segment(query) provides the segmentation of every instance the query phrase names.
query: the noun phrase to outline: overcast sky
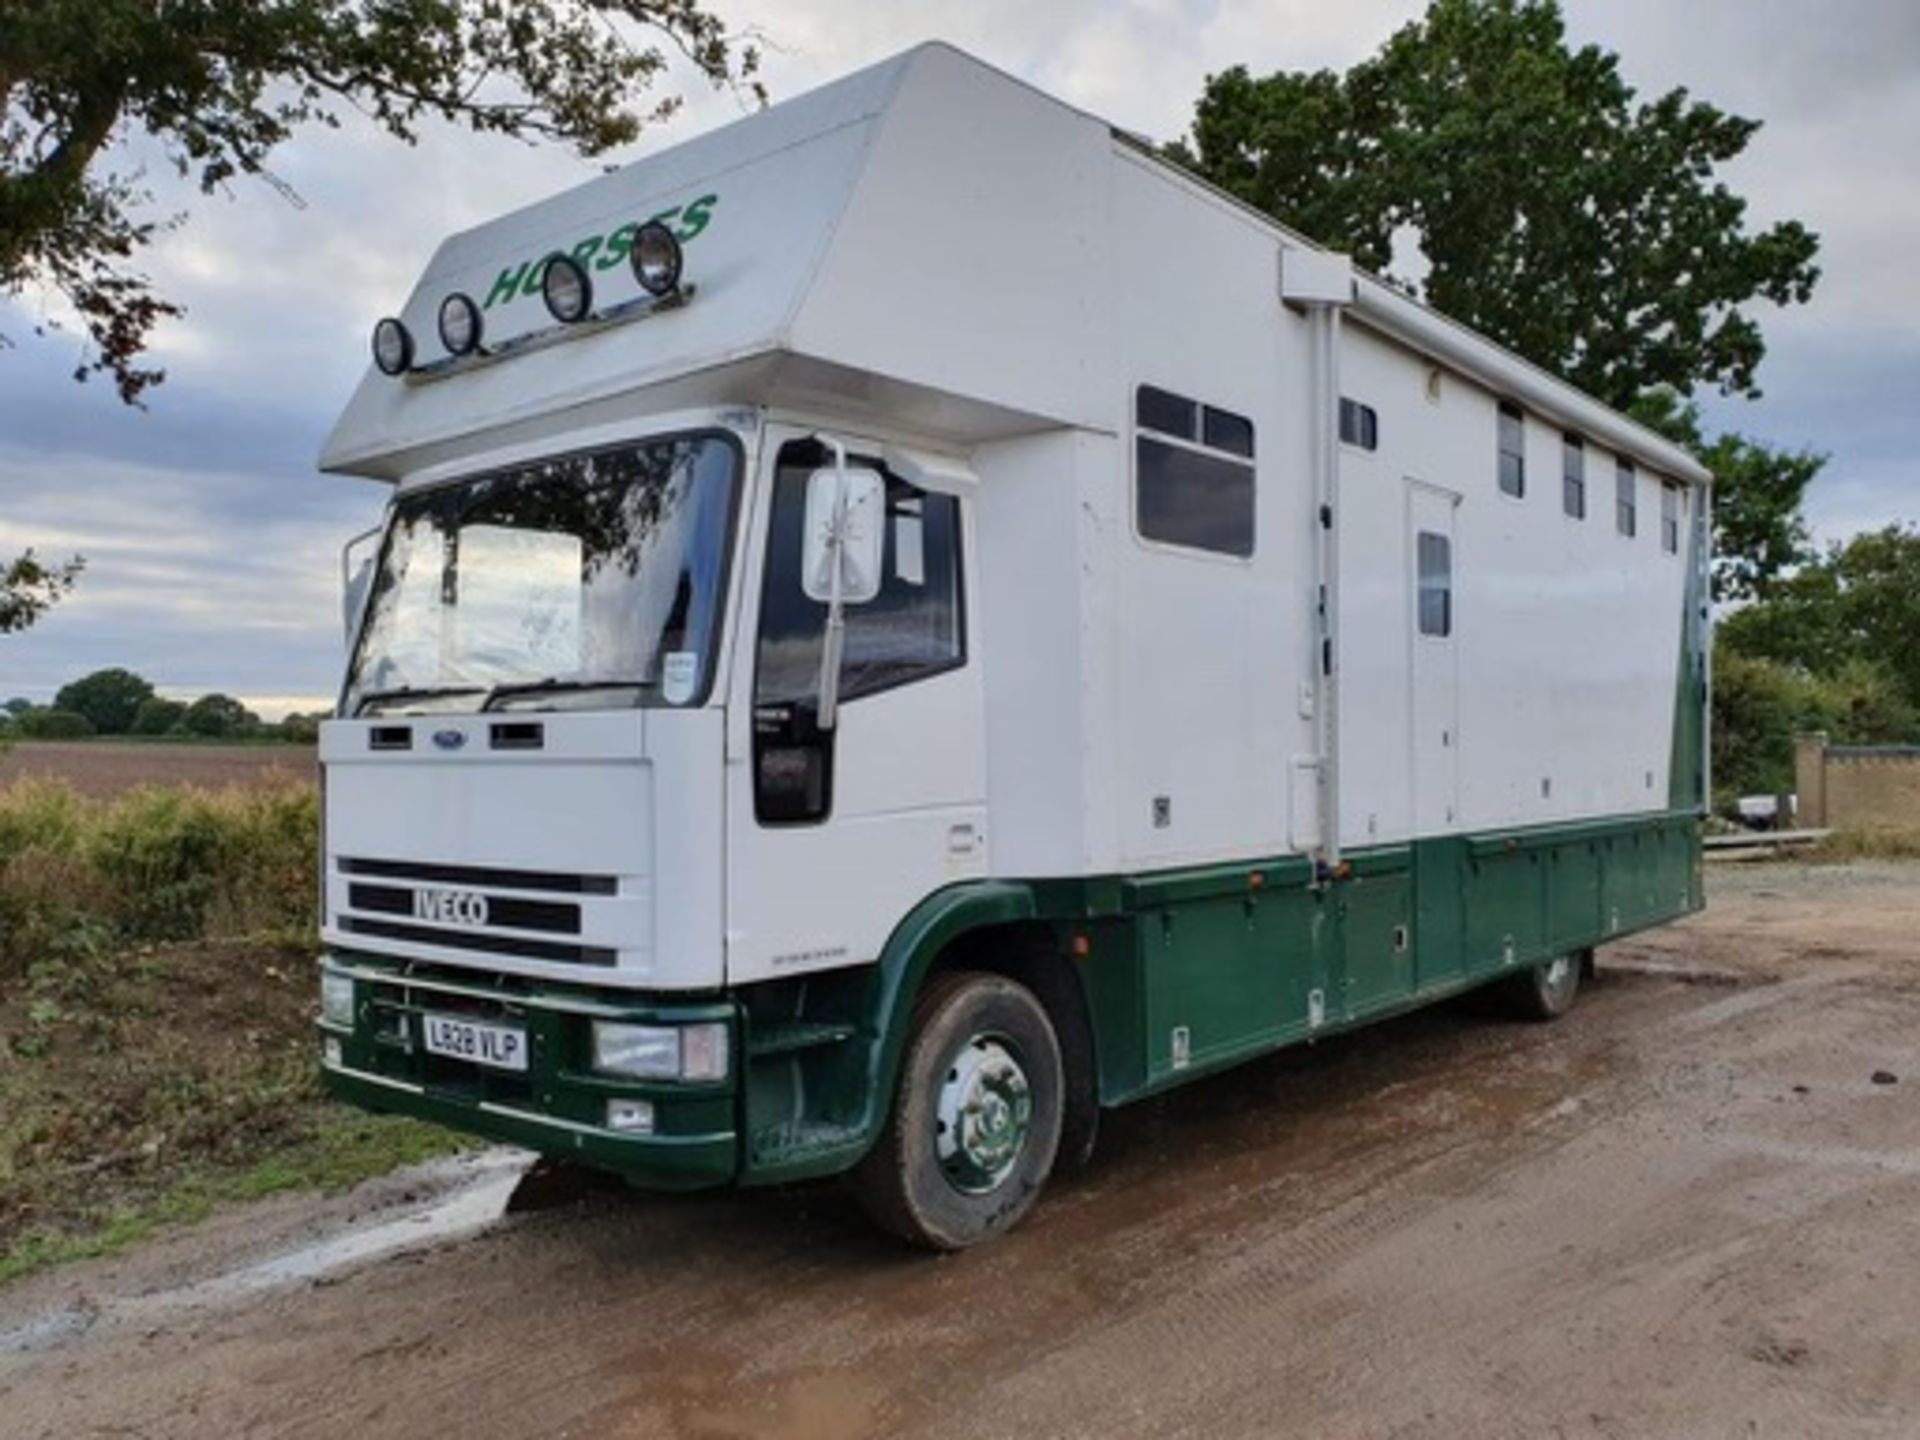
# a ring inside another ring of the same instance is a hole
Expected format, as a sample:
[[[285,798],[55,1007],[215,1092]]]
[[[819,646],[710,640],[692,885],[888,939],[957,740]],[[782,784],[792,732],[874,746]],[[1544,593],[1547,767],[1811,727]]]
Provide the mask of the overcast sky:
[[[304,209],[253,183],[195,207],[189,223],[153,249],[146,268],[189,317],[162,329],[153,357],[170,371],[145,413],[126,410],[105,383],[73,384],[76,341],[33,339],[38,302],[0,303],[0,329],[17,347],[0,353],[0,557],[31,543],[46,557],[84,552],[90,568],[76,596],[31,633],[0,640],[0,694],[46,699],[64,681],[103,665],[128,665],[183,696],[224,689],[271,713],[326,704],[340,668],[338,546],[377,519],[385,488],[314,473],[318,445],[363,368],[371,320],[399,306],[440,237],[592,176],[594,168],[561,152],[443,130],[412,150],[352,130],[295,141],[275,158]],[[1920,515],[1911,457],[1920,447],[1920,158],[1920,2],[1905,0],[1568,0],[1573,35],[1620,52],[1626,77],[1645,93],[1679,86],[1767,125],[1727,178],[1753,201],[1755,223],[1797,216],[1822,234],[1824,278],[1810,307],[1762,314],[1769,342],[1759,402],[1709,403],[1714,424],[1833,456],[1807,507],[1823,538]],[[1182,132],[1206,74],[1240,62],[1258,70],[1351,65],[1424,7],[1414,0],[864,0],[710,0],[718,14],[767,36],[766,80],[777,101],[928,38],[945,38],[1119,125],[1165,140]],[[642,154],[739,116],[733,97],[690,94],[688,110],[636,148]]]

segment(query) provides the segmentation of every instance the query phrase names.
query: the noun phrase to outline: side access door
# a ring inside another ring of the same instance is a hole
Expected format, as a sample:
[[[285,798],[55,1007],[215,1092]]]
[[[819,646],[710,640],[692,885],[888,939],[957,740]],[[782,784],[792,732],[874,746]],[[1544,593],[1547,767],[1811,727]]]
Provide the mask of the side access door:
[[[919,487],[887,467],[882,447],[848,440],[847,464],[881,471],[886,481],[881,586],[873,601],[846,607],[837,722],[830,732],[819,728],[818,701],[826,606],[806,597],[801,577],[809,477],[834,461],[826,447],[804,433],[770,426],[756,499],[732,680],[728,764],[727,978],[735,984],[872,961],[902,917],[929,893],[987,870],[984,700],[979,658],[972,652],[966,605],[971,583],[971,507],[966,494]]]
[[[1412,832],[1417,839],[1454,832],[1458,810],[1458,672],[1454,596],[1454,518],[1459,496],[1411,479],[1407,483],[1410,570],[1409,671],[1412,802]]]

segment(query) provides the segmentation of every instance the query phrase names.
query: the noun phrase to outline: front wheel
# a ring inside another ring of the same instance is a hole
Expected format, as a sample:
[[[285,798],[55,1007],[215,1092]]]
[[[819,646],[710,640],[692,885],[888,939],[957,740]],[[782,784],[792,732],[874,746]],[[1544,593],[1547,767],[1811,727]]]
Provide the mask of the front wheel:
[[[1577,996],[1586,959],[1583,953],[1571,952],[1540,963],[1501,982],[1501,997],[1509,1011],[1521,1019],[1544,1022],[1558,1019],[1571,1008]]]
[[[1033,1205],[1052,1170],[1062,1132],[1064,1077],[1059,1043],[1043,1006],[1027,988],[995,974],[956,972],[931,978],[920,998],[892,1111],[877,1144],[853,1174],[854,1193],[876,1222],[913,1243],[943,1251],[960,1250],[1013,1227]]]

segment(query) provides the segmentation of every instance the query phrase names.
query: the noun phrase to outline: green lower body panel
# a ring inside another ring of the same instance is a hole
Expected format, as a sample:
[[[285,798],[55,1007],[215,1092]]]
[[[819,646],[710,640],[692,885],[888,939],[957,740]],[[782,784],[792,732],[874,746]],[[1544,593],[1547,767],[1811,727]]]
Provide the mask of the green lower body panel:
[[[1290,1043],[1352,1027],[1689,913],[1702,905],[1697,817],[1683,812],[1418,842],[1354,853],[1340,876],[1320,884],[1298,859],[1131,878],[1122,883],[1120,912],[1089,928],[1092,949],[1082,971],[1096,1036],[1102,1103],[1118,1104]]]

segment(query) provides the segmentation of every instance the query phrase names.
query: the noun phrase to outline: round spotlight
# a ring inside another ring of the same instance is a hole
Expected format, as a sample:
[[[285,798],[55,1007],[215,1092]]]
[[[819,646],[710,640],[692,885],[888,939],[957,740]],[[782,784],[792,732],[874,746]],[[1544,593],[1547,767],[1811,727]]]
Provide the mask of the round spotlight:
[[[587,318],[592,308],[592,283],[584,267],[566,254],[555,254],[546,261],[543,272],[541,286],[546,306],[555,319],[564,324],[576,323]]]
[[[658,221],[650,221],[641,225],[635,233],[628,253],[634,275],[644,290],[656,298],[670,295],[679,288],[683,264],[683,252],[679,241],[666,225]]]
[[[453,356],[464,356],[479,350],[483,336],[483,317],[479,305],[467,294],[455,291],[442,301],[438,314],[438,330],[443,347]]]
[[[414,340],[401,320],[389,317],[379,320],[372,333],[372,355],[377,368],[387,376],[399,376],[411,368],[414,355]]]

